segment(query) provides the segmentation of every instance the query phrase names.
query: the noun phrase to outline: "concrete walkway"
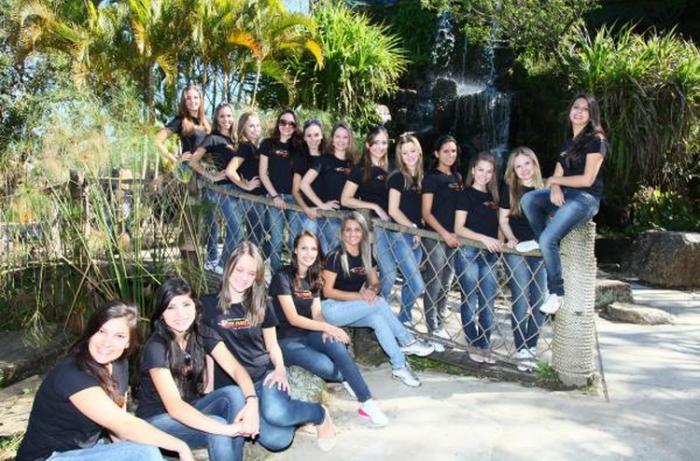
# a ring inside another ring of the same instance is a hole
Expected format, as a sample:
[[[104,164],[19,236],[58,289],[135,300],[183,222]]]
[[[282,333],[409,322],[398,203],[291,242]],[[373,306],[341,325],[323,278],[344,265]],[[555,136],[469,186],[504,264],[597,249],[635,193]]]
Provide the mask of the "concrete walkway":
[[[299,435],[292,449],[272,457],[276,461],[343,460],[386,461],[457,460],[665,460],[700,460],[700,425],[700,293],[690,293],[633,286],[635,302],[667,310],[678,317],[675,325],[647,326],[616,324],[599,319],[597,323],[610,402],[606,402],[602,395],[591,395],[581,392],[554,392],[512,384],[433,373],[422,373],[423,387],[412,390],[390,379],[388,366],[367,370],[365,375],[373,392],[390,419],[390,425],[382,430],[366,427],[355,414],[356,404],[340,389],[329,404],[339,430],[336,448],[327,455],[315,448],[314,438]]]

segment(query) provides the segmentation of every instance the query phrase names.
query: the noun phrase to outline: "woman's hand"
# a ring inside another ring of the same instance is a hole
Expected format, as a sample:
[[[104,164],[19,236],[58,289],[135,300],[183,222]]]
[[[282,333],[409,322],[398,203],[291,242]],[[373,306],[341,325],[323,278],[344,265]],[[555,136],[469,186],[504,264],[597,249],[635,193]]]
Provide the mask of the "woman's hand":
[[[350,338],[346,332],[341,328],[332,325],[328,325],[327,330],[323,334],[323,339],[325,343],[327,339],[328,340],[333,341],[337,341],[346,344],[350,344]]]
[[[181,447],[177,450],[178,456],[180,461],[195,461],[195,459],[191,451],[191,450],[187,444],[183,442]]]
[[[481,243],[487,248],[489,252],[493,253],[501,250],[501,245],[502,245],[501,241],[487,236],[483,236],[480,240]]]
[[[374,287],[369,287],[363,286],[360,290],[359,294],[360,294],[362,300],[368,303],[368,304],[372,304],[376,302],[378,296],[377,295],[378,290]]]
[[[453,248],[457,248],[459,246],[459,242],[455,233],[447,233],[443,235],[442,236],[448,246],[449,247]]]
[[[259,187],[261,183],[260,184],[260,180],[257,176],[249,180],[244,180],[242,186],[241,186],[244,190],[249,191],[251,191]]]
[[[274,369],[274,371],[267,375],[262,385],[272,387],[277,384],[278,389],[282,391],[288,392],[289,388],[289,385],[286,373],[286,368],[283,366],[279,366]]]
[[[234,419],[234,422],[240,424],[240,433],[251,438],[255,438],[259,433],[259,411],[258,398],[248,398],[242,410],[238,413]]]
[[[506,245],[506,247],[513,249],[519,242],[516,238],[511,238],[513,239],[508,239],[505,245]]]
[[[310,219],[315,220],[318,218],[317,208],[313,207],[315,208],[309,208],[306,214]]]
[[[389,216],[380,206],[376,205],[373,209],[378,216],[382,221],[390,221],[390,217]]]
[[[273,198],[273,205],[277,208],[281,210],[285,210],[286,208],[286,203],[284,199],[280,196],[279,195]]]
[[[213,175],[212,176],[211,178],[212,182],[216,182],[221,181],[227,179],[225,172],[225,170],[221,170]]]
[[[555,206],[560,207],[564,205],[565,203],[564,195],[560,187],[556,186],[558,187],[551,187],[550,190],[550,200]]]
[[[193,156],[192,152],[188,151],[181,153],[181,157],[180,160],[183,161],[189,161],[192,157]]]
[[[421,237],[417,235],[414,235],[413,238],[413,244],[412,249],[416,249],[420,247],[421,243]]]
[[[323,210],[336,210],[340,208],[340,204],[338,200],[329,200],[331,201],[324,202],[319,208]]]

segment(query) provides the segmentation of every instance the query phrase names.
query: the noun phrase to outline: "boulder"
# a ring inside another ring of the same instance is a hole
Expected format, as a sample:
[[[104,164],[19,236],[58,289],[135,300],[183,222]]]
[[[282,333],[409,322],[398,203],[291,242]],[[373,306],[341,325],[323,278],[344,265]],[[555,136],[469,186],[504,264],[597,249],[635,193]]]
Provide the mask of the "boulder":
[[[603,308],[615,302],[633,303],[632,291],[629,283],[623,281],[606,279],[596,279],[595,309],[598,310]]]
[[[671,288],[700,288],[700,233],[657,231],[647,231],[637,237],[625,262],[624,269],[633,274],[643,281],[657,286]]]
[[[31,377],[18,382],[0,390],[0,438],[5,438],[24,433],[28,420],[35,394],[41,382],[41,378],[37,375]]]
[[[602,313],[606,319],[619,322],[646,325],[651,325],[672,324],[674,321],[674,316],[662,310],[655,308],[627,303],[615,302],[606,307]]]

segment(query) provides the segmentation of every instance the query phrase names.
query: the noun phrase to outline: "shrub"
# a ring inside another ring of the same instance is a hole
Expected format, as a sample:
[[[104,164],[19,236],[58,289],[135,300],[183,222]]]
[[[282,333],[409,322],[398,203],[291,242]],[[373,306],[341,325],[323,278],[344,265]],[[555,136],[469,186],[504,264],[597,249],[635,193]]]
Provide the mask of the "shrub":
[[[658,188],[648,187],[643,187],[634,195],[631,206],[633,221],[631,230],[635,232],[651,229],[659,229],[675,231],[698,231],[700,227],[700,214],[698,206],[685,196],[673,191],[662,191]]]

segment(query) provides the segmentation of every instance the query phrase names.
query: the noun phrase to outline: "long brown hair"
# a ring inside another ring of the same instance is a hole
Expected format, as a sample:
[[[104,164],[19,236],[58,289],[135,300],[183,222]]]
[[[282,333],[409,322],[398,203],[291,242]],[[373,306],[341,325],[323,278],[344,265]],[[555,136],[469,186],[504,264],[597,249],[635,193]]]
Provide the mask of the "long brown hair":
[[[524,156],[532,161],[534,170],[532,181],[535,188],[544,188],[540,167],[537,156],[529,147],[523,146],[519,146],[512,150],[508,159],[505,175],[505,181],[508,187],[510,207],[510,216],[521,216],[522,214],[520,203],[523,193],[524,186],[518,177],[515,171],[515,159],[519,156]]]
[[[499,204],[499,197],[497,173],[497,166],[495,157],[489,152],[479,152],[474,158],[471,163],[471,167],[469,169],[465,183],[466,187],[471,187],[474,182],[474,177],[473,170],[479,162],[484,161],[490,163],[493,168],[493,176],[486,186],[487,190],[491,195],[494,203]]]
[[[589,119],[587,124],[581,132],[574,138],[573,129],[569,115],[567,115],[567,137],[573,140],[573,144],[568,151],[565,152],[565,162],[569,165],[580,158],[586,145],[592,138],[605,139],[605,132],[601,123],[600,107],[596,99],[593,95],[584,92],[580,92],[574,96],[569,106],[569,110],[568,114],[571,114],[571,110],[578,99],[583,99],[588,103]]]
[[[98,307],[90,318],[79,339],[72,346],[69,352],[75,355],[78,368],[97,379],[99,385],[110,398],[121,407],[124,402],[124,397],[118,393],[117,382],[106,366],[99,363],[92,356],[89,350],[89,342],[92,336],[96,334],[105,323],[111,320],[125,318],[129,329],[129,346],[119,358],[130,355],[139,346],[139,340],[137,324],[139,317],[137,307],[119,300],[115,300]]]
[[[189,85],[182,90],[178,110],[178,114],[182,120],[182,131],[183,135],[188,136],[192,134],[197,130],[203,131],[207,134],[211,132],[211,125],[206,116],[204,109],[204,97],[199,88],[193,85]],[[197,111],[196,117],[200,124],[196,124],[187,108],[186,101],[186,94],[191,91],[195,91],[199,95],[200,101],[200,105]]]
[[[323,267],[324,256],[319,241],[318,236],[309,230],[304,230],[295,237],[291,253],[291,265],[294,285],[296,288],[300,288],[298,259],[296,254],[294,251],[298,247],[299,243],[303,237],[307,237],[313,239],[317,247],[318,254],[316,259],[312,265],[308,268],[305,278],[308,282],[311,290],[313,292],[321,290],[323,285],[323,280],[321,275]]]
[[[353,133],[351,126],[347,123],[342,121],[336,123],[333,127],[330,134],[328,150],[330,154],[335,154],[335,148],[333,144],[333,137],[337,130],[342,129],[346,130],[348,132],[349,138],[348,146],[345,152],[345,159],[350,162],[354,166],[358,161],[358,152]]]
[[[259,325],[264,321],[266,306],[265,265],[260,251],[257,246],[248,241],[242,241],[233,251],[225,266],[221,285],[221,289],[218,295],[218,307],[224,313],[228,312],[231,302],[231,277],[236,266],[242,257],[245,255],[251,256],[256,262],[256,276],[252,285],[244,292],[242,304],[246,312],[246,318],[253,325]]]
[[[234,118],[230,129],[226,132],[219,126],[218,117],[220,111],[227,108],[231,110],[233,116],[235,113],[233,106],[229,103],[221,103],[216,107],[214,115],[214,122],[213,120],[214,127],[214,131],[227,136],[231,138],[235,144],[237,136],[236,129],[236,123]]]
[[[373,164],[369,146],[371,146],[380,134],[384,134],[388,137],[388,132],[385,127],[378,125],[371,130],[367,135],[363,148],[363,181],[366,182],[370,180],[372,176],[371,172]],[[380,168],[387,172],[388,162],[388,147],[380,161]]]
[[[249,139],[245,134],[245,129],[246,125],[251,118],[255,117],[259,119],[258,113],[254,112],[243,112],[239,118],[237,128],[237,137],[239,143],[248,143],[257,149],[257,145],[260,141],[259,139],[255,141]]]
[[[423,167],[423,155],[421,146],[417,138],[413,135],[409,133],[400,134],[396,147],[396,153],[395,158],[397,166],[397,170],[404,178],[404,190],[408,190],[414,186],[420,189],[423,179],[424,174]],[[414,145],[419,155],[419,158],[415,167],[415,174],[411,174],[408,168],[404,162],[401,155],[404,146],[410,144]]]

